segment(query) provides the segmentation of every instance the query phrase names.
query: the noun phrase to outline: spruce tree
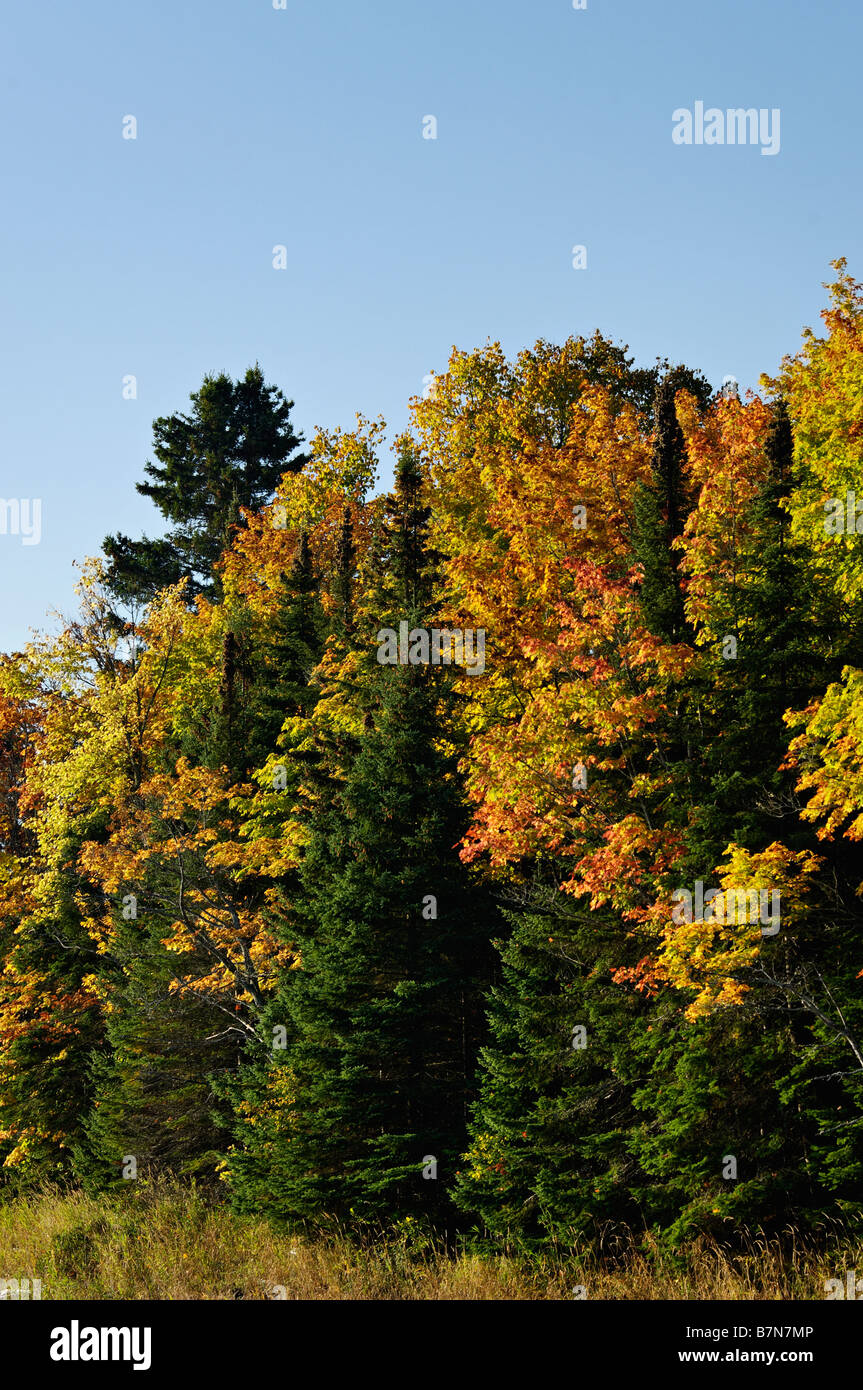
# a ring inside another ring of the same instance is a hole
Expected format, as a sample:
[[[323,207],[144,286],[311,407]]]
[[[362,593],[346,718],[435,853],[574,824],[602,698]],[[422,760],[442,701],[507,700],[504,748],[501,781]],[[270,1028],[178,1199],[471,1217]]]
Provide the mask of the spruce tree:
[[[679,556],[672,543],[680,536],[694,500],[687,490],[685,475],[685,443],[676,415],[675,396],[678,391],[686,390],[693,394],[702,410],[707,406],[709,387],[700,375],[680,366],[665,371],[657,384],[653,410],[654,445],[651,484],[642,486],[635,498],[635,557],[642,566],[641,597],[644,621],[651,632],[672,642],[687,640],[687,632],[680,579],[678,574]]]
[[[627,1135],[639,1120],[633,1104],[635,1076],[630,1060],[634,1038],[645,1027],[646,1002],[612,983],[610,968],[619,929],[612,916],[574,907],[549,880],[549,866],[536,865],[522,907],[505,912],[512,932],[499,943],[503,973],[488,995],[489,1040],[481,1052],[478,1100],[473,1110],[469,1149],[461,1165],[454,1193],[459,1206],[478,1217],[483,1232],[533,1248],[553,1239],[565,1243],[588,1239],[610,1221],[637,1223],[640,1215],[633,1194],[644,1176],[628,1150]]]
[[[691,1024],[667,999],[657,1002],[649,1030],[633,1039],[644,1081],[634,1100],[643,1117],[629,1141],[647,1177],[638,1197],[646,1216],[679,1241],[703,1229],[732,1240],[742,1225],[779,1226],[793,1216],[802,1223],[826,1204],[832,1171],[823,1134],[843,1140],[843,1157],[834,1165],[844,1184],[860,1179],[860,1140],[836,1114],[860,1085],[844,1063],[842,1042],[802,1007],[806,981],[823,980],[850,1020],[856,1013],[851,975],[853,921],[829,911],[823,897],[808,919],[762,943],[758,968],[748,973],[746,1003],[731,1013],[721,1009]],[[784,504],[795,484],[793,430],[784,401],[776,401],[765,445],[766,478],[748,519],[759,540],[755,567],[735,589],[733,607],[740,638],[732,660],[717,659],[709,689],[697,692],[701,741],[689,764],[691,810],[686,837],[691,878],[713,884],[712,872],[730,841],[759,852],[778,839],[794,849],[825,853],[812,830],[795,815],[794,770],[782,766],[789,736],[782,716],[788,708],[804,708],[835,674],[842,638]],[[841,846],[830,850],[832,891],[851,903],[853,871]]]
[[[276,1116],[232,1162],[238,1205],[262,1204],[280,1219],[345,1217],[375,1221],[424,1215],[445,1221],[452,1214],[447,1191],[464,1145],[473,1067],[483,1023],[480,991],[489,969],[490,906],[459,859],[457,845],[467,823],[452,747],[453,693],[445,671],[425,665],[383,665],[371,658],[361,684],[367,718],[343,783],[331,781],[311,803],[291,929],[301,964],[287,973],[267,1021],[286,1030],[287,1046],[272,1056],[268,1086]],[[410,451],[402,451],[382,549],[387,565],[364,609],[371,631],[407,620],[411,629],[426,626],[434,615],[419,467]]]
[[[256,746],[265,756],[275,745],[286,717],[308,709],[312,674],[321,657],[328,627],[319,595],[320,581],[314,571],[307,532],[302,532],[291,569],[280,576],[274,614],[259,642],[255,671],[257,727],[254,732]],[[250,750],[253,763],[255,750]]]
[[[165,946],[166,921],[148,910],[148,896],[142,895],[142,913],[138,919],[117,919],[114,958],[123,973],[113,977],[107,992],[111,1006],[107,1021],[108,1050],[95,1053],[91,1065],[93,1103],[86,1122],[87,1143],[77,1155],[78,1175],[91,1186],[123,1186],[131,1178],[171,1176],[213,1177],[220,1155],[222,1131],[216,1121],[219,1107],[211,1077],[236,1067],[242,1047],[242,1035],[225,1032],[218,1014],[205,1002],[176,994],[172,987],[180,974],[205,975],[212,965],[191,949],[180,955]],[[152,881],[148,891],[158,893],[158,885]]]

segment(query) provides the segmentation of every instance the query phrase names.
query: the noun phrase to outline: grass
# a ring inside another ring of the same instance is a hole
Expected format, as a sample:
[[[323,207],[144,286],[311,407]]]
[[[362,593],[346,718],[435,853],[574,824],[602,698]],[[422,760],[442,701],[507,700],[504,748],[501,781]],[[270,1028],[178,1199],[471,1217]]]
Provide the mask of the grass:
[[[576,1285],[584,1286],[586,1298],[613,1300],[781,1300],[825,1297],[825,1280],[863,1266],[863,1239],[836,1230],[827,1233],[819,1245],[803,1242],[789,1229],[781,1239],[750,1235],[738,1252],[702,1238],[675,1256],[661,1250],[649,1237],[613,1253],[578,1249],[533,1257],[513,1252],[493,1255],[451,1251],[433,1242],[412,1237],[408,1223],[385,1241],[361,1241],[344,1234],[324,1239],[276,1232],[261,1219],[239,1218],[204,1194],[170,1184],[140,1184],[130,1194],[109,1198],[50,1190],[0,1203],[0,1278],[41,1278],[43,1300],[162,1299],[173,1300],[266,1299],[280,1296],[292,1300],[560,1300],[573,1298]]]

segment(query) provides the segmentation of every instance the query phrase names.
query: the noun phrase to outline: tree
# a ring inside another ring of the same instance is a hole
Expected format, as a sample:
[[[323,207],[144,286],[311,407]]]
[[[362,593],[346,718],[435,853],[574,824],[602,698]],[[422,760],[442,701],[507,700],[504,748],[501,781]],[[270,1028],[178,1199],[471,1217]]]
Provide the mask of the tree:
[[[671,641],[683,640],[686,635],[683,597],[678,570],[680,556],[673,544],[681,534],[694,500],[687,483],[685,441],[677,418],[675,400],[677,392],[685,389],[697,402],[702,411],[708,403],[709,389],[703,378],[681,366],[667,370],[658,382],[653,408],[654,443],[651,482],[640,484],[634,500],[635,538],[634,550],[642,568],[641,601],[646,623],[652,632]]]
[[[300,713],[308,707],[311,677],[321,658],[327,626],[319,595],[320,578],[315,572],[310,548],[308,532],[304,530],[300,534],[296,555],[289,571],[281,575],[275,595],[276,605],[264,641],[260,642],[259,668],[256,674],[263,727],[258,735],[265,755],[274,747],[286,717]]]
[[[620,959],[618,929],[613,912],[594,913],[563,898],[554,879],[553,860],[533,865],[522,890],[522,902],[505,913],[512,931],[496,943],[501,956],[501,976],[488,995],[489,1039],[483,1048],[468,1149],[460,1163],[454,1194],[461,1208],[478,1216],[485,1231],[500,1239],[540,1246],[551,1238],[566,1243],[593,1237],[601,1223],[640,1221],[636,1194],[645,1177],[626,1140],[639,1119],[633,1105],[636,1075],[631,1054],[650,1014],[646,1001],[612,983],[610,967]]]
[[[231,529],[241,521],[241,508],[256,509],[271,498],[284,472],[301,470],[306,456],[296,452],[303,438],[295,434],[289,417],[293,406],[277,387],[265,384],[261,368],[257,365],[235,382],[225,374],[209,375],[191,396],[192,414],[177,413],[154,421],[154,451],[157,462],[145,464],[146,481],[135,485],[139,493],[151,499],[172,526],[165,538],[133,540],[121,533],[106,538],[102,548],[109,559],[108,584],[121,600],[147,602],[158,590],[186,578],[190,596],[202,592],[212,596],[220,587],[213,567],[230,542]]]
[[[456,846],[467,822],[452,749],[452,693],[441,670],[425,665],[381,665],[371,656],[352,690],[366,708],[357,748],[344,777],[320,781],[305,811],[306,840],[290,925],[299,965],[287,973],[267,1017],[268,1026],[282,1027],[286,1046],[272,1054],[264,1103],[257,1114],[239,1116],[244,1149],[229,1164],[238,1205],[260,1205],[281,1219],[345,1216],[373,1220],[423,1214],[445,1219],[451,1212],[447,1192],[466,1134],[466,1109],[482,1021],[481,986],[488,973],[489,906],[458,857]],[[367,637],[379,627],[405,618],[413,629],[430,621],[433,609],[420,474],[415,457],[404,450],[380,545],[373,552],[374,587],[362,605]]]

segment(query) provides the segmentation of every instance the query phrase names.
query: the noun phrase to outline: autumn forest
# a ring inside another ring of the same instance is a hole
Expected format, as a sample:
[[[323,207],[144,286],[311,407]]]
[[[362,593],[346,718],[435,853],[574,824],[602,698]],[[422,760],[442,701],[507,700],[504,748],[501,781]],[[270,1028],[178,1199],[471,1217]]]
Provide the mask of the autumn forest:
[[[692,363],[642,366],[600,332],[505,355],[498,343],[460,352],[411,405],[410,428],[395,441],[393,490],[375,491],[387,428],[379,419],[298,437],[289,398],[254,365],[240,379],[208,374],[184,411],[158,419],[139,491],[154,503],[156,539],[109,535],[99,558],[81,559],[78,611],[0,662],[0,1206],[51,1186],[124,1202],[137,1186],[170,1179],[240,1219],[259,1217],[277,1231],[427,1232],[489,1252],[588,1249],[617,1229],[675,1251],[696,1240],[855,1226],[863,1201],[863,292],[838,260],[822,321],[754,395],[709,383]]]

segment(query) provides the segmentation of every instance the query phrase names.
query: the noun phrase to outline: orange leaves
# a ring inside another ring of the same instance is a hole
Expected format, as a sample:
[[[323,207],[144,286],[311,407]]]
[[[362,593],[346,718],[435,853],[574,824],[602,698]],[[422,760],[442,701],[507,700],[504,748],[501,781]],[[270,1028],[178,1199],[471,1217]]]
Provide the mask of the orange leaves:
[[[430,397],[414,404],[415,430],[429,466],[433,533],[442,554],[442,588],[449,615],[488,630],[486,678],[463,690],[470,744],[462,762],[473,813],[462,854],[506,875],[536,856],[554,855],[563,890],[618,918],[621,956],[613,977],[650,991],[669,987],[686,993],[691,1013],[742,1002],[746,972],[762,950],[760,929],[737,937],[717,919],[670,924],[668,886],[686,863],[691,826],[697,823],[698,741],[735,685],[718,654],[698,650],[731,635],[750,646],[763,640],[764,545],[783,546],[777,516],[792,480],[777,476],[777,413],[760,399],[717,399],[703,412],[694,397],[680,392],[675,404],[687,454],[677,491],[688,498],[684,530],[673,542],[682,597],[693,641],[666,641],[642,605],[645,484],[661,508],[666,494],[653,472],[653,437],[633,406],[622,402],[620,367],[607,353],[600,372],[585,371],[586,344],[572,340],[559,349],[542,344],[509,363],[496,343],[474,354],[455,353]],[[850,684],[797,743],[803,788],[815,792],[806,815],[824,817],[824,834],[843,824],[849,836],[863,835],[863,779],[854,755],[863,735],[863,693]],[[813,864],[775,843],[758,856],[731,846],[721,870],[724,895],[767,883],[788,897],[782,919],[791,924]],[[830,364],[848,404],[842,428],[863,423],[849,408],[863,343],[860,290],[845,284]],[[800,401],[812,387],[793,377]],[[808,360],[829,350],[809,344]]]
[[[91,934],[102,951],[109,950],[115,932],[118,895],[131,895],[135,904],[131,921],[150,920],[155,912],[162,926],[165,948],[179,956],[196,954],[195,969],[172,982],[171,992],[190,992],[216,1002],[235,995],[239,986],[243,998],[259,998],[289,955],[263,923],[256,894],[244,894],[236,885],[254,870],[254,854],[241,837],[243,807],[252,787],[232,785],[227,771],[194,766],[181,757],[172,772],[156,772],[143,782],[132,802],[116,809],[106,841],[86,841],[78,855],[78,865],[84,877],[103,894],[109,905],[102,919],[90,922]]]
[[[353,525],[353,541],[358,561],[365,557],[369,546],[376,503],[367,501],[378,469],[377,453],[384,431],[383,423],[358,417],[356,430],[318,431],[312,442],[312,457],[301,473],[285,473],[273,503],[257,513],[244,512],[245,526],[237,531],[220,564],[227,599],[238,596],[246,601],[255,615],[266,620],[272,614],[281,577],[291,569],[301,533],[307,534],[315,572],[328,580],[337,568],[340,535],[346,509]],[[331,605],[326,583],[321,596],[326,609]]]
[[[571,340],[560,349],[541,344],[509,365],[496,344],[474,355],[455,354],[430,399],[415,404],[415,421],[431,465],[433,530],[446,557],[446,588],[453,606],[467,624],[487,627],[490,675],[465,693],[473,739],[465,767],[474,816],[464,849],[469,860],[484,854],[499,869],[546,850],[578,862],[567,888],[609,901],[618,892],[607,887],[620,875],[619,897],[628,909],[651,900],[649,889],[639,893],[634,881],[660,850],[662,835],[647,828],[642,804],[666,776],[653,757],[660,726],[667,717],[669,683],[684,676],[696,659],[688,647],[663,645],[641,623],[632,548],[635,493],[651,476],[652,441],[636,411],[621,399],[622,364],[604,344]],[[575,764],[586,769],[586,786],[572,785]],[[586,367],[592,352],[604,361],[601,373]],[[640,836],[651,838],[649,854]]]
[[[687,576],[686,611],[705,641],[738,630],[743,619],[743,594],[757,572],[762,540],[755,523],[753,504],[769,477],[765,446],[771,419],[771,410],[756,398],[745,405],[736,400],[720,399],[701,422],[692,399],[681,392],[678,398],[678,417],[686,442],[692,484],[698,489],[698,500],[676,545],[682,551],[681,570]]]
[[[625,920],[644,920],[646,913],[644,894],[645,885],[663,874],[677,849],[681,848],[680,836],[670,834],[664,829],[651,829],[640,815],[627,814],[607,828],[602,835],[603,844],[593,852],[582,855],[572,877],[564,886],[565,891],[576,894],[590,894],[591,907],[595,908],[607,904],[616,909]]]
[[[468,861],[484,857],[497,872],[515,871],[524,859],[550,853],[572,867],[562,889],[621,914],[621,951],[631,930],[644,931],[661,876],[682,852],[679,828],[653,819],[652,806],[669,791],[661,744],[678,697],[675,688],[699,662],[687,645],[666,643],[648,631],[642,619],[633,549],[636,494],[651,478],[652,439],[634,408],[621,400],[616,374],[577,379],[585,345],[571,342],[554,351],[545,345],[507,365],[496,345],[472,356],[455,354],[432,399],[418,403],[414,413],[431,468],[433,529],[445,556],[445,592],[465,623],[488,628],[489,671],[483,682],[465,691],[471,747],[463,763],[474,816],[462,851]]]

